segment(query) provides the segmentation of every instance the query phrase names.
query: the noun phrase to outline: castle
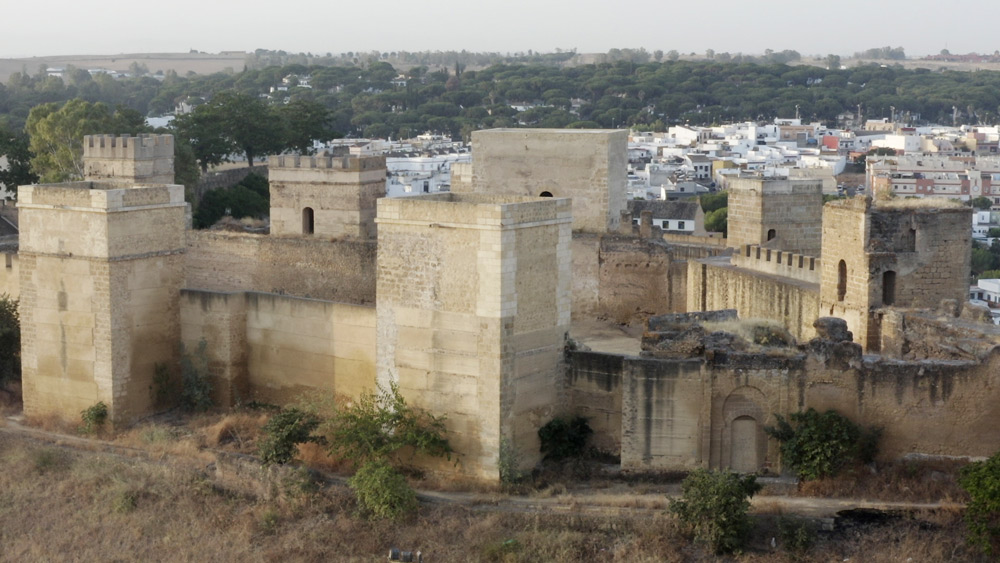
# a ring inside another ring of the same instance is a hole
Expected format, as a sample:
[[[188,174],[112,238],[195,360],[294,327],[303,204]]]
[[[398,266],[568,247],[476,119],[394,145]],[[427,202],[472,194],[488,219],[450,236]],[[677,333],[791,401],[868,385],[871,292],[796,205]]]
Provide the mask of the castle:
[[[771,417],[810,407],[835,408],[860,423],[884,427],[884,457],[923,453],[983,457],[998,450],[995,333],[964,301],[969,260],[969,209],[887,205],[862,198],[822,204],[821,185],[810,180],[739,179],[730,190],[730,253],[712,241],[661,233],[646,213],[635,229],[625,207],[626,132],[513,129],[474,132],[474,163],[454,167],[452,193],[388,199],[384,197],[385,163],[381,157],[271,156],[271,234],[185,230],[183,189],[166,178],[173,156],[170,136],[85,138],[85,182],[20,187],[18,200],[20,233],[18,252],[7,252],[0,289],[21,297],[24,414],[75,417],[85,407],[104,400],[115,424],[126,424],[164,408],[163,377],[177,378],[179,349],[206,355],[216,403],[225,407],[250,399],[282,404],[316,392],[352,397],[394,382],[410,403],[445,416],[459,463],[435,468],[494,481],[507,454],[525,470],[540,460],[537,429],[557,414],[575,413],[589,418],[597,447],[620,455],[623,467],[635,469],[730,467],[745,471],[780,470],[776,444],[762,432]],[[601,317],[620,321],[651,316],[641,356],[588,350],[571,339],[577,321]],[[781,321],[798,342],[767,349],[748,348],[700,328],[700,321],[733,318],[733,313],[686,313],[717,310]]]

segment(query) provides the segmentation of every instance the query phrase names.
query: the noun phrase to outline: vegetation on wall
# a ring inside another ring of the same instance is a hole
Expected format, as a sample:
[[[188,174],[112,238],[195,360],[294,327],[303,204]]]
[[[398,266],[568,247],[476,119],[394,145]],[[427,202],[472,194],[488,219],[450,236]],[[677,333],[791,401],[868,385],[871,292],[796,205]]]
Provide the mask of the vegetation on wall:
[[[21,371],[20,356],[21,351],[20,324],[18,309],[18,301],[11,298],[3,292],[0,296],[0,389],[7,383],[20,378]]]
[[[765,427],[765,431],[780,442],[782,463],[790,467],[803,479],[812,480],[835,475],[841,468],[856,462],[870,462],[876,454],[880,430],[863,428],[833,410],[821,413],[810,407],[807,411],[790,414],[787,420],[780,415],[775,415],[777,423],[774,427]]]
[[[989,556],[1000,552],[1000,452],[983,461],[972,463],[961,469],[959,484],[969,495],[971,499],[966,506],[965,518],[968,532],[968,541]]]

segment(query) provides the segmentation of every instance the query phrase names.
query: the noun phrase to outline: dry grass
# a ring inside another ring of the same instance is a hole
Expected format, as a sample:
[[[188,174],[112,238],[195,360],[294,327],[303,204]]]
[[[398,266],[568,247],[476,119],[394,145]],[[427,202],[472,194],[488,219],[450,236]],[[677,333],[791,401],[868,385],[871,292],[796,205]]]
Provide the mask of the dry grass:
[[[963,503],[968,500],[966,493],[957,485],[958,472],[967,462],[955,460],[915,460],[891,462],[879,464],[877,471],[873,472],[866,466],[851,467],[835,477],[801,483],[799,489],[800,496],[821,497],[858,498],[889,501],[927,502],[952,502]]]

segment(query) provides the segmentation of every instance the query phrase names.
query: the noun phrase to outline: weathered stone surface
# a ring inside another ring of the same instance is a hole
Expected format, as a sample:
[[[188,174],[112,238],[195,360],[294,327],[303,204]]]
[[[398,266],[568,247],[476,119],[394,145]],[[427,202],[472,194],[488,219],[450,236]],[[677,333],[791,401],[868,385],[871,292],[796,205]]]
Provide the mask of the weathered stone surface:
[[[814,322],[817,338],[828,340],[835,342],[853,342],[853,334],[848,330],[846,321],[842,319],[834,317],[821,317]]]

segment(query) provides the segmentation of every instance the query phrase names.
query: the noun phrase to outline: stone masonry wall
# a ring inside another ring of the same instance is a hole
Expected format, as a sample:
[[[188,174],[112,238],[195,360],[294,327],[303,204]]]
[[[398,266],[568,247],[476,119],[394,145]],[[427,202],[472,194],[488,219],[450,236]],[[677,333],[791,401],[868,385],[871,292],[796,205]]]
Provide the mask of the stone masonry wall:
[[[820,315],[820,288],[818,284],[761,273],[732,265],[728,257],[718,257],[689,262],[688,273],[688,311],[710,311],[726,309],[737,309],[741,318],[759,318],[770,319],[783,323],[797,340],[808,340],[816,335],[813,323]]]
[[[410,402],[436,413],[448,413],[449,440],[460,455],[459,472],[482,479],[497,480],[502,440],[516,453],[525,469],[538,461],[537,428],[553,416],[562,401],[562,351],[570,318],[570,200],[446,193],[379,201],[378,296],[377,308],[378,380],[383,386],[395,381]],[[440,464],[441,471],[455,471],[451,463]]]
[[[4,294],[13,299],[18,299],[20,294],[19,277],[19,258],[16,250],[0,251],[0,294]]]
[[[188,230],[187,235],[187,247],[184,287],[226,292],[251,291],[285,294],[356,304],[372,304],[375,300],[375,269],[376,241],[356,241],[344,240],[335,242],[313,238],[275,237],[251,234]]]
[[[224,293],[183,289],[181,297],[182,339],[189,354],[196,350],[203,339],[216,399],[222,406],[232,406],[239,400],[255,400],[277,404],[288,404],[307,395],[314,396],[318,393],[353,398],[375,389],[375,309],[368,307],[260,293]]]
[[[125,185],[137,184],[172,184],[174,180],[174,141],[172,135],[143,135],[133,137],[126,135],[86,135],[83,139],[83,162],[85,179]]]
[[[728,245],[735,248],[741,248],[748,244],[764,245],[792,252],[814,256],[818,255],[821,247],[821,228],[823,203],[821,182],[812,180],[790,180],[755,178],[737,178],[729,181]],[[769,231],[773,231],[773,238],[769,238]]]
[[[472,135],[473,171],[472,190],[483,193],[537,197],[546,192],[555,197],[569,197],[573,199],[573,230],[594,233],[616,232],[621,213],[626,207],[627,131],[620,130],[493,129],[476,131]],[[469,185],[460,181],[451,187],[457,193]]]

